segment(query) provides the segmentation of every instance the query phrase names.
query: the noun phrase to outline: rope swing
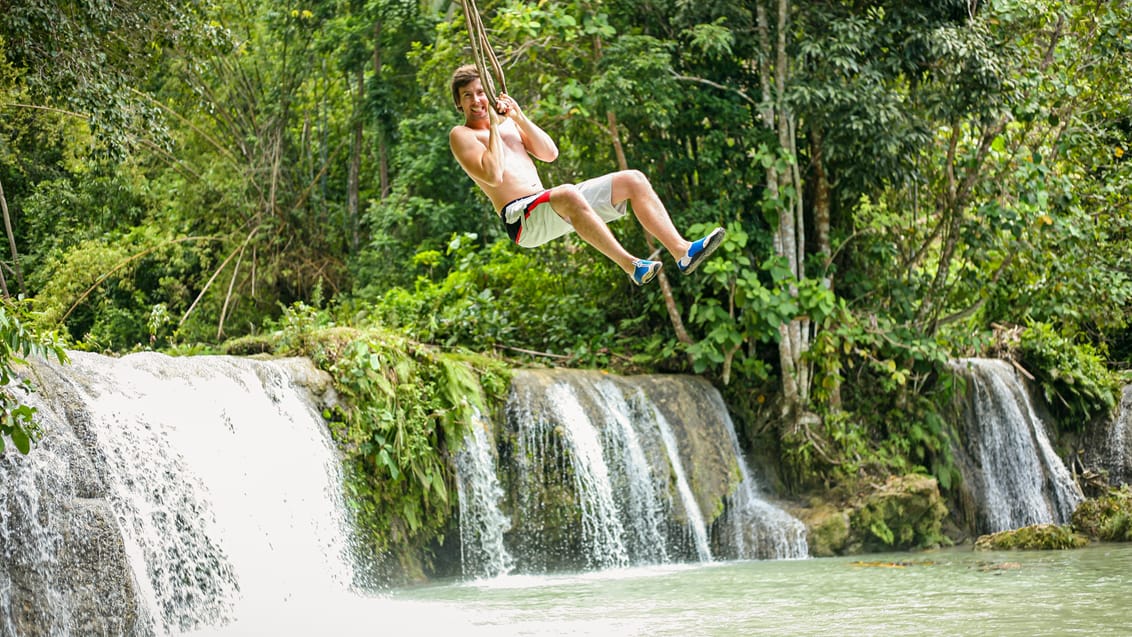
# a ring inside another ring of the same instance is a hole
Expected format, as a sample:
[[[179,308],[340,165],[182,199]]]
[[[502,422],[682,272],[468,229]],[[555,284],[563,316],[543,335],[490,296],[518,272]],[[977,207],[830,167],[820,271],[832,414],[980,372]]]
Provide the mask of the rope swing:
[[[495,91],[497,86],[501,89],[500,93],[507,93],[503,71],[491,47],[479,13],[476,7],[475,0],[461,0],[463,6],[471,44],[473,59],[481,80],[481,84],[492,106],[495,106],[499,92]],[[488,73],[488,64],[495,75]]]

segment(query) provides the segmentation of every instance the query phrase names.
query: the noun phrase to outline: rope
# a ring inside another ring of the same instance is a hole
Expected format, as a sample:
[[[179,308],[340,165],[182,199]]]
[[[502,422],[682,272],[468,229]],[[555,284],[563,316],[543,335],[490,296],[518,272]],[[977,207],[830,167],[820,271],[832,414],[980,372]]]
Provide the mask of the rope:
[[[475,0],[462,0],[468,32],[470,37],[473,59],[480,77],[482,86],[493,108],[497,101],[498,94],[507,92],[503,71],[494,52],[491,47],[479,13],[475,4]],[[488,73],[489,63],[494,75]],[[497,86],[501,89],[498,93]]]

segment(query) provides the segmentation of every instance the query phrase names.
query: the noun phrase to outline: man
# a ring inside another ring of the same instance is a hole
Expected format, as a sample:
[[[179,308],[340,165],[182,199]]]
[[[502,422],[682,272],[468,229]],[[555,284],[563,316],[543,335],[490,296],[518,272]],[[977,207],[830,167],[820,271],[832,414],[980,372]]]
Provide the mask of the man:
[[[690,243],[675,229],[666,210],[646,177],[638,170],[621,171],[576,184],[567,184],[545,189],[532,158],[547,162],[554,161],[558,155],[557,145],[542,129],[526,117],[515,100],[506,94],[500,94],[493,110],[474,65],[465,65],[455,70],[451,82],[452,97],[466,120],[450,130],[450,147],[459,164],[487,195],[502,218],[511,238],[521,247],[532,248],[573,231],[621,267],[637,285],[644,285],[653,279],[662,268],[661,262],[638,258],[628,252],[614,236],[606,224],[625,215],[628,203],[644,228],[661,242],[673,257],[682,273],[692,273],[722,242],[725,230],[717,228],[701,239]]]

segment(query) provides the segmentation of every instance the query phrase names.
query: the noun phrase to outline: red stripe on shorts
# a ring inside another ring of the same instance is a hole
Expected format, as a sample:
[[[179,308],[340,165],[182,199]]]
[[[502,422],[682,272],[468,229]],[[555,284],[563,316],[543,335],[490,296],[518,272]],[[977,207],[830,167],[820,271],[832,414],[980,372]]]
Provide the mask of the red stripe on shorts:
[[[524,210],[524,219],[529,218],[532,210],[540,205],[544,203],[548,203],[550,198],[550,190],[546,190],[541,193],[526,206]],[[521,225],[516,234],[515,243],[518,245],[520,241],[522,233],[522,227]]]

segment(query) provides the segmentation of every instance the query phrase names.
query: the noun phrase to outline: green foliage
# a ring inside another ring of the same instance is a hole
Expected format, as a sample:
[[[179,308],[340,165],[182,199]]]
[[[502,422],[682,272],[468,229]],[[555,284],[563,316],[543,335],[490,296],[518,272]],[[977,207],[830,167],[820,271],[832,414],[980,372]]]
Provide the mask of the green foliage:
[[[97,350],[108,349],[127,350],[143,347],[162,347],[174,342],[194,323],[184,321],[193,305],[194,280],[204,276],[201,270],[202,261],[208,260],[211,240],[200,237],[169,237],[153,226],[138,226],[124,233],[113,233],[111,242],[101,238],[85,239],[74,245],[45,254],[37,270],[29,273],[28,282],[38,291],[34,303],[39,312],[37,324],[48,327],[65,325],[70,339],[80,347]]]
[[[813,362],[814,377],[812,395],[822,427],[809,427],[787,433],[783,459],[799,486],[814,485],[827,481],[854,483],[863,475],[876,476],[924,471],[935,477],[942,489],[950,489],[959,476],[951,455],[951,443],[942,411],[953,393],[953,378],[946,364],[951,352],[945,343],[908,329],[882,322],[879,317],[859,317],[841,304],[832,311],[803,359]]]
[[[1042,389],[1044,397],[1054,411],[1059,427],[1066,430],[1083,431],[1087,423],[1095,416],[1110,413],[1118,401],[1121,384],[1120,377],[1108,369],[1100,353],[1092,344],[1079,342],[1060,333],[1047,323],[1030,324],[1022,333],[1019,348],[1023,365],[1035,375]]]
[[[360,536],[374,555],[385,555],[414,570],[427,563],[427,550],[435,543],[442,543],[453,519],[455,469],[451,458],[479,414],[490,414],[509,384],[504,366],[487,358],[440,353],[380,328],[360,329],[336,327],[325,312],[300,304],[288,308],[281,318],[278,341],[281,352],[308,355],[333,377],[341,403],[326,413],[333,436],[345,454],[347,498],[356,515]]]
[[[632,284],[621,274],[614,283],[609,279],[615,267],[562,252],[561,245],[531,250],[518,249],[508,240],[499,240],[483,250],[472,235],[453,235],[443,258],[449,270],[439,281],[428,277],[441,275],[437,251],[422,251],[416,260],[420,273],[413,290],[398,288],[389,290],[371,311],[380,322],[399,329],[417,341],[482,351],[498,350],[505,354],[518,354],[524,350],[546,353],[574,365],[609,366],[621,343],[644,334],[632,318],[641,295],[620,297],[628,301],[615,304],[600,302],[626,292]]]
[[[729,224],[724,242],[717,251],[720,256],[706,263],[699,274],[705,290],[690,307],[689,320],[704,336],[690,348],[694,369],[698,373],[719,366],[724,384],[730,383],[732,372],[743,378],[764,380],[770,375],[766,364],[747,349],[749,343],[773,342],[777,339],[779,326],[804,312],[797,296],[793,294],[788,274],[783,273],[775,260],[765,261],[762,273],[753,268],[747,233],[739,224]],[[695,224],[688,231],[694,236],[710,230],[709,224]],[[772,287],[764,285],[761,275],[773,280]]]
[[[113,152],[121,153],[136,145],[138,137],[161,140],[165,125],[157,110],[133,89],[146,67],[137,63],[139,59],[155,59],[165,49],[173,49],[182,34],[194,32],[194,15],[188,4],[171,0],[93,0],[89,2],[8,2],[0,14],[0,38],[5,39],[8,58],[25,72],[30,91],[39,105],[59,107],[80,114]]]
[[[24,363],[27,357],[54,358],[61,363],[67,362],[66,353],[53,334],[36,330],[26,325],[27,311],[24,305],[5,300],[0,305],[0,453],[4,452],[6,438],[23,454],[29,453],[32,444],[41,433],[34,419],[35,409],[19,400],[17,393],[34,391],[30,379],[22,378],[18,384],[13,385],[15,366]]]

